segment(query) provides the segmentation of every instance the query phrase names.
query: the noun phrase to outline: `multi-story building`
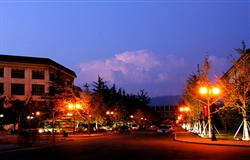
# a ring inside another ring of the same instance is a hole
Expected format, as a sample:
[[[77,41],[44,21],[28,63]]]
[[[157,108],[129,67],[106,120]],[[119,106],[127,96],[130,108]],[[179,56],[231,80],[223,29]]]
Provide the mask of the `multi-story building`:
[[[40,102],[44,101],[43,95],[52,95],[48,93],[50,93],[52,89],[52,84],[60,83],[58,81],[58,79],[62,85],[62,82],[64,87],[73,87],[74,78],[76,78],[76,74],[71,70],[65,67],[50,59],[46,58],[26,57],[22,56],[0,55],[0,96],[5,102],[3,105],[7,105],[9,101],[17,100],[25,102],[32,98],[32,101]],[[4,106],[5,108],[9,106]]]
[[[222,77],[222,79],[227,80],[230,82],[233,79],[231,78],[237,76],[238,73],[236,72],[240,72],[239,71],[238,67],[239,68],[243,68],[241,69],[240,70],[245,69],[249,70],[250,72],[250,51],[248,48],[247,53],[247,54],[242,55],[231,67]],[[241,66],[244,65],[244,67]]]

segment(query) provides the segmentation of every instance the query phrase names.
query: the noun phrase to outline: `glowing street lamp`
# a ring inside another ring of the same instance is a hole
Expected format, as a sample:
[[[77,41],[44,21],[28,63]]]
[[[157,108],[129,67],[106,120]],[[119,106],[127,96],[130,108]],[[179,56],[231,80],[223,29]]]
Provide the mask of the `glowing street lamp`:
[[[189,112],[190,110],[190,108],[188,107],[180,107],[179,110],[181,112]]]
[[[211,117],[210,108],[211,104],[215,103],[211,101],[214,96],[218,96],[219,95],[221,91],[220,92],[220,88],[216,87],[202,87],[199,89],[199,93],[205,97],[207,101],[207,109],[208,117],[208,121],[209,139],[210,137],[212,141],[216,139],[214,131],[212,131],[212,126]]]
[[[106,111],[106,115],[114,115],[114,111]]]
[[[73,116],[73,114],[71,113],[67,113],[67,116]]]
[[[180,114],[177,118],[179,121],[182,120],[183,116],[181,115]]]
[[[34,114],[36,114],[36,116],[40,116],[40,112],[38,111]]]

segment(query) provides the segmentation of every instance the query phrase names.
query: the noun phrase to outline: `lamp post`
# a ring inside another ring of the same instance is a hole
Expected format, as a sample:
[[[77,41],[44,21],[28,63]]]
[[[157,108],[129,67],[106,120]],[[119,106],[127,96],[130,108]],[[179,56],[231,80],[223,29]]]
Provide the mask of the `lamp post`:
[[[205,96],[207,105],[208,119],[208,123],[209,139],[210,137],[212,141],[216,140],[215,134],[213,128],[211,120],[211,116],[210,107],[214,102],[212,102],[212,98],[215,96],[219,95],[220,93],[220,89],[217,87],[202,87],[199,89],[199,93],[204,96]]]
[[[113,124],[112,124],[112,121],[111,121],[112,120],[112,116],[114,115],[114,111],[106,111],[106,114],[108,116],[108,124],[110,124],[111,125],[111,128]],[[108,126],[109,126],[109,125]]]

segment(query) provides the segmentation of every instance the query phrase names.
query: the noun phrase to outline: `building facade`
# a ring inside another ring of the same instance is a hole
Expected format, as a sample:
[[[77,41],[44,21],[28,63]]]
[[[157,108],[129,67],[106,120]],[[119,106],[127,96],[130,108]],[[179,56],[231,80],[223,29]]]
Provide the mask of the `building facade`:
[[[73,87],[74,79],[76,78],[76,74],[71,70],[65,67],[50,59],[46,58],[41,58],[18,56],[0,55],[0,95],[2,99],[4,99],[5,103],[3,103],[4,107],[8,107],[8,103],[5,102],[16,100],[27,102],[30,98],[34,101],[44,101],[43,96],[47,94],[47,95],[51,95],[52,86],[60,80],[64,87]]]
[[[177,116],[178,106],[176,105],[167,105],[165,106],[151,106],[151,108],[155,110],[157,112],[161,119],[164,119],[175,120]]]
[[[249,71],[250,74],[250,55],[250,50],[247,50],[247,53],[241,56],[229,69],[222,77],[223,80],[232,81],[235,76],[236,76],[240,73],[236,73],[240,71],[238,70],[242,70],[242,69],[247,70],[246,72],[248,72]],[[250,76],[250,75],[249,73],[248,76]],[[241,69],[239,69],[240,67]]]

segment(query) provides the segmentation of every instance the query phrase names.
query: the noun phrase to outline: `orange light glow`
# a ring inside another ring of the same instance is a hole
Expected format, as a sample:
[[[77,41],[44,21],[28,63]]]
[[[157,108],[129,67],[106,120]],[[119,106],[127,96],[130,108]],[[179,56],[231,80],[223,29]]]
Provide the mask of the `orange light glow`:
[[[39,116],[40,114],[39,110],[38,112],[37,110],[36,115]]]
[[[115,113],[112,111],[109,113],[112,115]]]
[[[130,115],[130,118],[134,118],[134,116],[132,115]]]
[[[68,104],[68,109],[70,109],[70,110],[74,108],[74,105],[71,103]]]
[[[204,87],[201,87],[199,91],[201,95],[202,93],[203,95],[208,93],[208,88]]]
[[[111,113],[108,111],[105,113],[108,115]]]
[[[67,116],[73,116],[73,114],[71,113],[67,113]]]
[[[188,107],[180,107],[179,110],[181,112],[186,112],[190,111],[190,108]]]
[[[76,109],[82,109],[82,108],[81,104],[77,104],[79,103],[75,104]]]
[[[190,108],[188,107],[184,107],[184,111],[188,112],[189,110],[190,112]]]
[[[180,115],[176,118],[179,120],[183,119],[182,118],[182,115]]]
[[[216,87],[215,87],[213,88],[212,89],[212,94],[216,95],[220,94],[220,89]]]

